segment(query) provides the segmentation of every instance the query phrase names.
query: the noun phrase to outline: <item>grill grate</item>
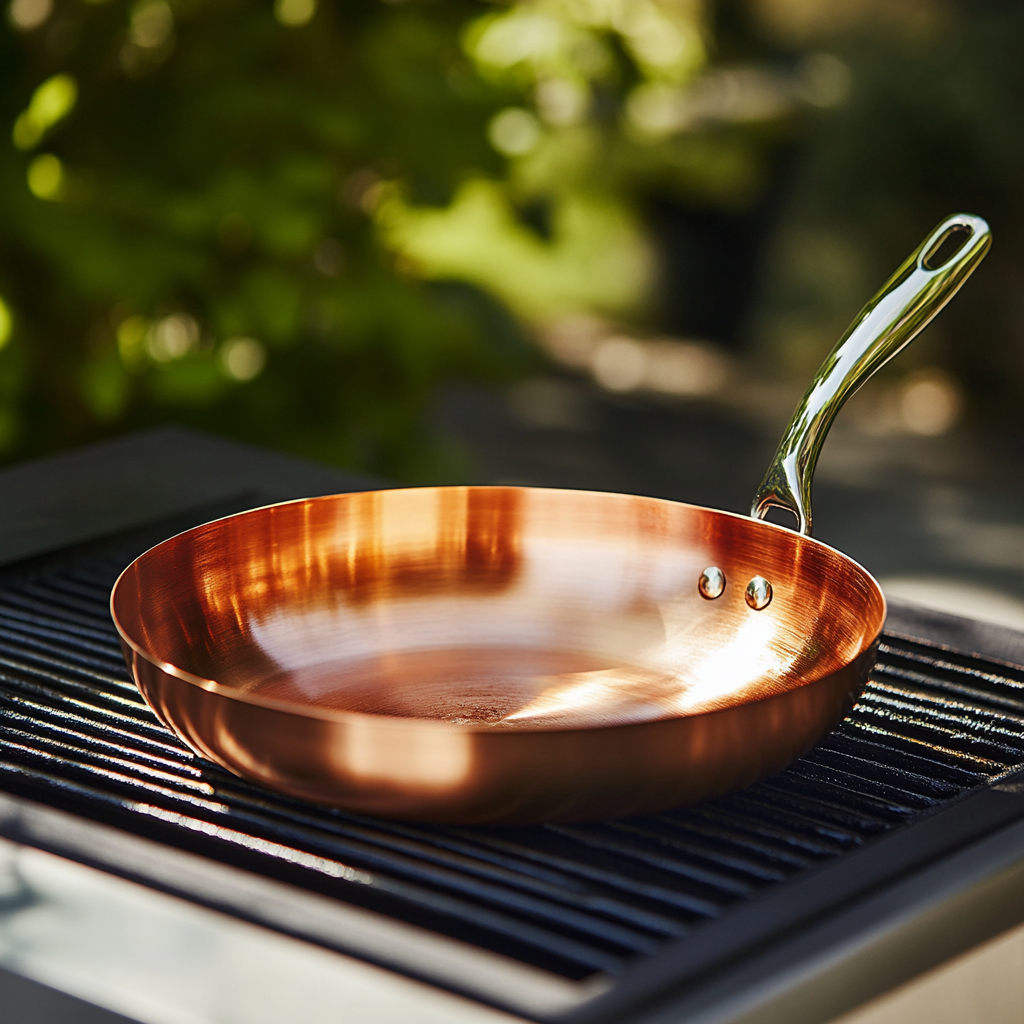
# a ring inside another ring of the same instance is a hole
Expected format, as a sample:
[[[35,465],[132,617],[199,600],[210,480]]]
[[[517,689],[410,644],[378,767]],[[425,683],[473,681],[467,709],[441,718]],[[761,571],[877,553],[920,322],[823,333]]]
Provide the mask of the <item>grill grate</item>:
[[[85,558],[14,573],[0,583],[0,787],[417,923],[575,979],[597,972],[620,973],[626,964],[717,917],[1024,762],[1024,672],[887,634],[869,688],[841,727],[791,768],[746,790],[688,810],[599,824],[502,829],[436,827],[387,822],[318,808],[255,788],[192,754],[157,722],[127,678],[107,608],[109,589],[127,558],[124,550],[108,549]]]

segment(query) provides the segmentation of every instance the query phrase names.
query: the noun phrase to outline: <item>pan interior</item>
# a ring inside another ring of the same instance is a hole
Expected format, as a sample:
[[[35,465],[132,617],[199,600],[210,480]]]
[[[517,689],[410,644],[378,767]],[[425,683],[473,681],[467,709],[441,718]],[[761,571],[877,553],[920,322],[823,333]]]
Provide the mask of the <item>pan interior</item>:
[[[114,591],[114,614],[123,633],[144,656],[217,684],[242,700],[286,706],[308,715],[354,714],[444,722],[486,730],[559,730],[649,721],[728,707],[813,681],[844,666],[871,644],[881,627],[885,607],[875,582],[855,563],[819,543],[752,520],[671,502],[629,496],[522,488],[426,488],[334,496],[261,509],[199,528],[156,547],[132,565]],[[746,584],[759,574],[773,585],[772,604],[756,612],[744,600]],[[723,569],[727,582],[722,596],[708,601],[698,592],[699,575],[710,565]]]

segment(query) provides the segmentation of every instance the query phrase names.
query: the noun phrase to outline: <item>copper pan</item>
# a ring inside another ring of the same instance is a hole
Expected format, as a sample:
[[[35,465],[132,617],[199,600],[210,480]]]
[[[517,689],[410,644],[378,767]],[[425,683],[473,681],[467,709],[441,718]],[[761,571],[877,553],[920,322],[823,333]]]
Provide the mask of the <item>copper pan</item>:
[[[810,479],[826,432],[844,400],[923,328],[971,273],[991,244],[989,228],[980,218],[963,214],[945,219],[867,306],[828,358],[797,410],[757,495],[750,518],[653,498],[517,487],[444,487],[343,494],[258,508],[192,529],[147,551],[123,572],[112,593],[111,609],[133,677],[154,712],[194,750],[244,777],[313,802],[389,817],[456,823],[575,821],[654,811],[715,796],[781,769],[838,724],[860,692],[873,662],[886,606],[877,582],[856,562],[810,537]],[[772,505],[793,513],[799,532],[760,521]],[[962,240],[953,256],[933,268],[954,235]]]

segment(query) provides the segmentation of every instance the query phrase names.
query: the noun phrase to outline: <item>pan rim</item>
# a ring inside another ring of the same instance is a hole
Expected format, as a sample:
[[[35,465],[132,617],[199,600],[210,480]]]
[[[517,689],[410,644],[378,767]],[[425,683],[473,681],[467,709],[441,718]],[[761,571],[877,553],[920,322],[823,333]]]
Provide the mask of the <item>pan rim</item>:
[[[222,697],[245,704],[306,719],[341,724],[373,724],[374,728],[432,730],[469,735],[512,736],[538,733],[588,733],[596,730],[631,728],[728,711],[741,706],[753,705],[819,682],[847,668],[879,642],[887,615],[887,601],[878,581],[865,567],[844,552],[811,536],[747,515],[659,497],[587,489],[508,485],[424,485],[415,487],[378,488],[299,498],[270,503],[220,517],[179,532],[147,548],[122,570],[112,587],[109,602],[110,615],[121,640],[137,655],[169,677]],[[191,533],[213,527],[220,523],[282,507],[325,501],[333,501],[346,496],[384,492],[447,491],[452,490],[510,490],[572,495],[591,495],[618,500],[641,500],[727,517],[771,531],[779,531],[831,553],[860,573],[880,600],[880,622],[869,640],[861,644],[855,655],[833,670],[757,698],[686,714],[670,714],[637,722],[618,722],[580,727],[531,727],[504,729],[424,718],[393,716],[319,709],[247,693],[189,671],[155,656],[129,635],[118,617],[115,602],[122,582],[138,563],[153,552]]]

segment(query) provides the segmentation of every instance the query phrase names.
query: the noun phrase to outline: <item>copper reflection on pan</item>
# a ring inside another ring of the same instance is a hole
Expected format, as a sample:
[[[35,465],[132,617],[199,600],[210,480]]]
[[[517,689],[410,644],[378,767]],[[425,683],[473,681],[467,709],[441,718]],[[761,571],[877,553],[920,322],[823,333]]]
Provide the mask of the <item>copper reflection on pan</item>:
[[[344,502],[304,501],[298,523],[291,505],[272,507],[254,523],[246,522],[243,529],[225,528],[216,532],[217,551],[211,549],[208,536],[195,539],[206,548],[197,556],[207,560],[214,575],[234,566],[244,574],[240,590],[229,595],[229,603],[240,597],[242,605],[232,605],[237,615],[259,606],[294,606],[322,602],[328,594],[335,601],[359,605],[402,595],[418,594],[439,589],[470,592],[500,589],[510,584],[519,570],[519,492],[515,489],[428,488],[356,493]],[[224,591],[213,580],[206,595],[210,611],[227,611]],[[300,530],[302,543],[291,543]]]
[[[842,716],[863,683],[885,608],[876,584],[859,566],[816,541],[749,519],[650,498],[523,488],[428,488],[336,496],[261,509],[201,527],[154,548],[127,570],[115,589],[112,606],[141,690],[162,719],[197,750],[240,774],[308,799],[391,816],[454,821],[535,821],[643,811],[709,795],[781,767]],[[744,582],[759,573],[772,581],[775,597],[764,611],[752,611],[743,598]],[[701,598],[696,582],[707,565],[721,565],[729,582],[720,598]]]

